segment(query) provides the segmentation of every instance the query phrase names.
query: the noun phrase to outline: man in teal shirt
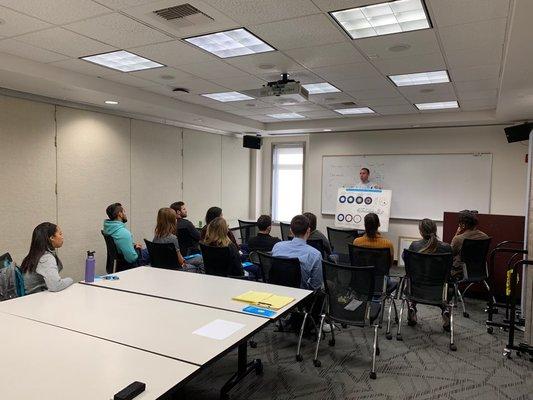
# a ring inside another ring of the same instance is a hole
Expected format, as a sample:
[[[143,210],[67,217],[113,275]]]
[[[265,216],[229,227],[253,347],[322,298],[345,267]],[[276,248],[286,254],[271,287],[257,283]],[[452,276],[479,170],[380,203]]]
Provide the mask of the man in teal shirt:
[[[107,207],[106,212],[109,219],[104,220],[103,233],[112,237],[119,253],[123,255],[126,262],[134,266],[145,265],[149,263],[149,258],[147,250],[142,248],[141,244],[133,242],[133,237],[131,233],[126,227],[127,218],[125,210],[120,203],[114,203]]]

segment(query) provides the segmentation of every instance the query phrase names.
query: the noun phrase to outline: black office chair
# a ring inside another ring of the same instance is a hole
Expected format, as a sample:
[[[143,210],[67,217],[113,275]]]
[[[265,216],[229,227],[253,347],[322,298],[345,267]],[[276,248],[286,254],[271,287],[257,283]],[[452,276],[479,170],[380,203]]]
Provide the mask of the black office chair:
[[[282,222],[278,223],[280,224],[281,237],[283,241],[285,241],[289,240],[289,237],[291,237],[290,224]]]
[[[4,267],[13,262],[13,260],[10,254],[11,253],[4,253],[4,254],[0,256],[0,268]]]
[[[376,277],[375,290],[377,295],[385,294],[385,301],[389,302],[387,322],[386,338],[391,341],[392,337],[390,331],[392,306],[394,307],[396,324],[398,321],[398,315],[395,300],[398,295],[399,282],[389,280],[389,273],[392,261],[389,248],[366,248],[349,244],[348,247],[350,260],[350,264],[357,267],[370,266],[374,266],[376,269],[375,273]]]
[[[126,262],[123,255],[118,253],[117,247],[113,239],[110,235],[106,235],[102,230],[101,233],[104,238],[106,246],[107,253],[106,264],[106,272],[109,274],[129,269],[133,266]]]
[[[245,245],[247,245],[250,238],[253,237],[257,236],[259,230],[256,222],[254,222],[238,220],[239,228],[241,239],[241,243]]]
[[[325,249],[323,241],[320,239],[315,239],[311,240],[307,240],[307,244],[321,252],[322,259],[326,259],[327,257],[326,252],[325,254]]]
[[[447,310],[450,315],[450,341],[449,348],[453,351],[457,350],[454,340],[454,324],[453,320],[454,294],[449,299],[448,286],[453,259],[452,253],[434,254],[428,254],[411,251],[406,249],[403,253],[403,257],[405,264],[406,275],[403,281],[401,298],[402,300],[400,311],[397,335],[397,340],[403,340],[401,333],[401,324],[405,302],[409,301],[413,301],[419,304],[423,304],[440,307],[442,311]]]
[[[333,253],[338,254],[340,263],[349,263],[349,254],[347,244],[353,244],[354,239],[363,235],[360,231],[355,229],[351,230],[345,230],[327,227],[327,234]]]
[[[173,243],[155,243],[144,239],[150,258],[150,263],[152,267],[165,269],[176,270],[181,269],[175,247]]]
[[[489,276],[487,264],[487,257],[491,241],[491,237],[486,239],[473,240],[471,239],[464,239],[461,249],[461,259],[464,264],[463,273],[463,278],[455,283],[455,289],[457,293],[459,302],[461,303],[464,317],[469,319],[469,315],[466,311],[463,297],[471,286],[476,283],[483,283],[488,292],[489,296],[493,296],[492,291],[488,283],[488,278]],[[466,288],[461,292],[459,288],[460,284],[467,284]]]
[[[384,297],[376,297],[376,290],[375,285],[378,274],[374,266],[365,266],[359,267],[335,264],[327,261],[323,261],[323,272],[326,297],[322,307],[321,319],[317,336],[317,342],[315,352],[314,363],[316,367],[322,366],[317,356],[322,335],[322,330],[325,320],[330,324],[331,334],[330,347],[335,345],[335,332],[333,324],[335,322],[345,325],[360,327],[372,326],[374,330],[372,365],[370,375],[370,379],[376,379],[375,364],[376,356],[380,354],[378,339],[379,317],[384,304]]]
[[[178,228],[177,235],[180,248],[181,255],[187,255],[198,254],[201,252],[198,248],[198,243],[190,234],[187,228]]]
[[[200,247],[202,254],[205,271],[206,274],[224,277],[242,278],[245,276],[234,276],[230,275],[231,267],[230,251],[229,247],[219,247],[211,246],[200,243]]]

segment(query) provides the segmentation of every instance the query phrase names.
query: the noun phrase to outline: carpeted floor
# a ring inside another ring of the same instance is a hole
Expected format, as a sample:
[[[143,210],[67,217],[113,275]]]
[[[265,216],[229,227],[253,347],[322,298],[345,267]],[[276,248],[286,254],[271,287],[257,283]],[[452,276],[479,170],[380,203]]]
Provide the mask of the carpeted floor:
[[[456,342],[458,351],[450,352],[448,335],[442,332],[440,310],[436,308],[419,306],[419,324],[415,327],[403,327],[404,342],[385,340],[384,329],[380,331],[380,342],[381,354],[377,359],[377,380],[369,380],[373,329],[349,328],[336,333],[336,347],[329,347],[327,341],[322,341],[319,356],[322,368],[315,368],[312,363],[314,343],[308,339],[302,352],[304,359],[301,363],[294,360],[297,338],[294,334],[275,332],[272,324],[254,338],[259,343],[256,349],[249,348],[249,358],[261,358],[264,366],[264,372],[261,376],[249,375],[230,393],[233,400],[255,400],[326,399],[330,400],[375,399],[431,399],[438,398],[459,400],[474,399],[490,400],[495,399],[533,399],[533,363],[526,358],[518,358],[515,353],[510,361],[502,356],[507,333],[498,330],[492,335],[487,334],[484,324],[483,302],[467,299],[467,306],[472,318],[466,319],[456,311]],[[220,388],[236,369],[237,355],[235,350],[202,372],[185,387],[183,394],[186,399],[210,400],[218,399]]]

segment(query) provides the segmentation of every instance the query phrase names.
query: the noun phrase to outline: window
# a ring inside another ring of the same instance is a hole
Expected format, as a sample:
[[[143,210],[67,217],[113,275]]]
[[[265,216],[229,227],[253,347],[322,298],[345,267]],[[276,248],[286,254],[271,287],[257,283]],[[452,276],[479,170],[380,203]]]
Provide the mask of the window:
[[[304,143],[296,144],[282,144],[273,146],[272,171],[272,216],[274,221],[290,221],[294,216],[302,213],[303,191]]]

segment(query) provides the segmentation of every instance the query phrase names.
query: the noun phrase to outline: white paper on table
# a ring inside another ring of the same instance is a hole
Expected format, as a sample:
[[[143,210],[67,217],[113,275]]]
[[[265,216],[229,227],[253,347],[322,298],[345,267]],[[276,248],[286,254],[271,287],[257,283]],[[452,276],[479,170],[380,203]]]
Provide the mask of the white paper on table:
[[[211,322],[204,326],[199,328],[192,333],[194,334],[218,340],[223,340],[229,337],[236,332],[245,327],[245,325],[240,323],[232,322],[218,319]]]

